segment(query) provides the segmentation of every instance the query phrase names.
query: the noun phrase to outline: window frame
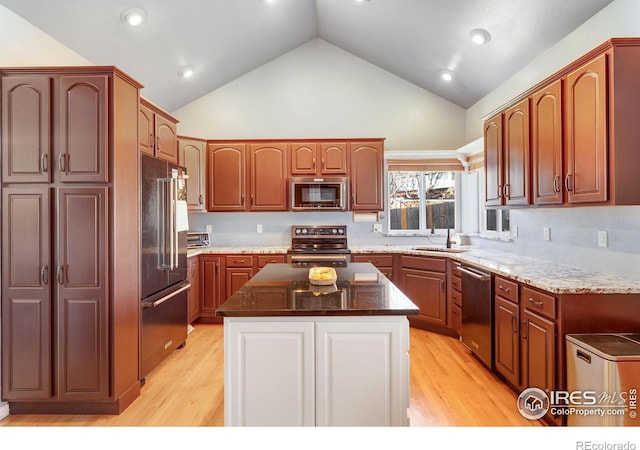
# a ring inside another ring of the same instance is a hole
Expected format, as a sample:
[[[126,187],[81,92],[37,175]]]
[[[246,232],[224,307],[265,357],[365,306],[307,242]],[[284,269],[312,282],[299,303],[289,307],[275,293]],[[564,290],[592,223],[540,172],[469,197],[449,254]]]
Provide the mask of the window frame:
[[[434,234],[431,233],[431,228],[427,228],[426,206],[427,202],[424,194],[425,192],[424,186],[425,174],[429,172],[449,172],[454,174],[454,181],[455,197],[453,201],[454,205],[454,223],[449,230],[452,232],[458,232],[459,228],[461,208],[461,204],[460,193],[462,192],[461,171],[453,170],[436,169],[422,170],[403,170],[407,172],[415,172],[420,173],[420,177],[418,190],[419,194],[419,228],[411,230],[400,230],[391,228],[391,203],[389,197],[389,189],[391,172],[401,172],[398,170],[388,170],[387,166],[386,181],[386,192],[388,208],[386,226],[387,224],[388,235],[393,236],[437,236],[446,234],[447,228],[434,228]]]

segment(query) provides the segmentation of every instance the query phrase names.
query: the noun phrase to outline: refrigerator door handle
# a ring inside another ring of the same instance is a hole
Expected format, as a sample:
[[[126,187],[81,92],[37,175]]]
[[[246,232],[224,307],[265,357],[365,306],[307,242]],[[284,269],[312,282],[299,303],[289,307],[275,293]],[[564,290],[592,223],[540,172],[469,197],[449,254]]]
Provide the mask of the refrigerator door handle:
[[[178,192],[178,179],[172,179],[171,188],[172,197],[171,201],[172,211],[172,239],[173,261],[172,269],[177,269],[179,266],[179,249],[178,226],[177,212]]]
[[[173,269],[172,257],[171,226],[172,221],[171,216],[172,212],[170,208],[170,179],[157,179],[158,209],[158,269]]]

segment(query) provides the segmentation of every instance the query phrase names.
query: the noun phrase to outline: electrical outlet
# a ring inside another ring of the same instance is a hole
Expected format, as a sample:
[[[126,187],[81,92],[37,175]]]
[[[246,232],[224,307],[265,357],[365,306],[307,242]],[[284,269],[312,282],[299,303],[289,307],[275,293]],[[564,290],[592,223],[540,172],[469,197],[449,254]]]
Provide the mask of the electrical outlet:
[[[518,227],[517,225],[513,225],[511,228],[512,232],[512,237],[514,237],[514,238],[518,236]]]
[[[261,233],[263,232],[263,228],[262,224],[257,224],[257,225],[256,229],[257,233]]]
[[[598,233],[598,246],[601,247],[606,247],[608,246],[608,242],[607,238],[608,238],[606,230],[599,230]]]
[[[373,231],[375,232],[382,233],[382,224],[373,224]]]
[[[550,229],[549,227],[545,227],[544,230],[544,240],[546,241],[550,241]]]
[[[212,225],[206,225],[206,232],[209,234],[213,233],[212,232]]]

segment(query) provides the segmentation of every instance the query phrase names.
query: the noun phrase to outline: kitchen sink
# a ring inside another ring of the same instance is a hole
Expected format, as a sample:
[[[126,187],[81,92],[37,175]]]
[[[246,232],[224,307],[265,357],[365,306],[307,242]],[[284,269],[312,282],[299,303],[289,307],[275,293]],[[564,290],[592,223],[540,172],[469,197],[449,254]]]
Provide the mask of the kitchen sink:
[[[455,253],[462,253],[467,251],[469,250],[458,248],[449,248],[442,246],[443,247],[437,246],[423,246],[419,247],[414,247],[413,250],[422,251],[434,252]]]

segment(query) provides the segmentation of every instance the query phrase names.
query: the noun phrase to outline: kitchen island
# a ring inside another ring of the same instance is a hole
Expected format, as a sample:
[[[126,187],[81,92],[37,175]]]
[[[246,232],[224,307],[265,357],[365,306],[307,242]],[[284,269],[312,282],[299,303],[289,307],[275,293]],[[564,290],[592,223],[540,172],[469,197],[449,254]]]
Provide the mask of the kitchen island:
[[[418,314],[418,307],[370,263],[351,263],[346,267],[336,268],[337,282],[331,286],[317,286],[309,283],[308,268],[295,267],[289,264],[269,264],[219,307],[216,314],[224,318],[225,426],[407,426],[409,401],[409,324],[406,316]]]

